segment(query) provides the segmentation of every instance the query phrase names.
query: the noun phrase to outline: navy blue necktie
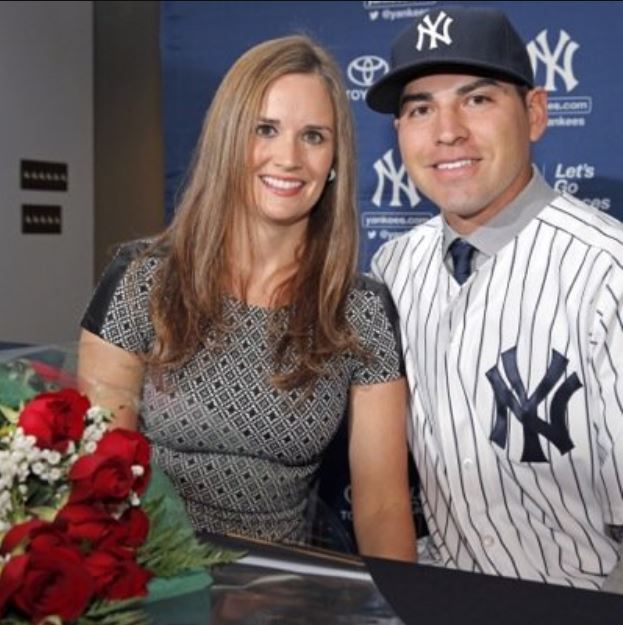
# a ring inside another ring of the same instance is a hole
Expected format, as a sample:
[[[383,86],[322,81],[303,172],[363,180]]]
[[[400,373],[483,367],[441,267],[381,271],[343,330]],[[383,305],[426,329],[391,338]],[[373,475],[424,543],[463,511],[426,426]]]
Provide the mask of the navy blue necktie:
[[[453,275],[457,282],[461,285],[467,280],[472,271],[471,264],[472,258],[476,248],[465,240],[458,238],[453,241],[449,248],[453,264]]]

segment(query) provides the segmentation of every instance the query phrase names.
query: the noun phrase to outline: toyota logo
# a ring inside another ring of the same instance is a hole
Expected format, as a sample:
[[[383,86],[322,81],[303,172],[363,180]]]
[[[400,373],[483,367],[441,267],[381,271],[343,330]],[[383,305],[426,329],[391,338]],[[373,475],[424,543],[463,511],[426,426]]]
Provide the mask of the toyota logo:
[[[389,71],[388,63],[381,57],[370,55],[366,55],[355,58],[349,65],[347,70],[347,74],[349,78],[353,83],[362,87],[370,87],[376,80]]]

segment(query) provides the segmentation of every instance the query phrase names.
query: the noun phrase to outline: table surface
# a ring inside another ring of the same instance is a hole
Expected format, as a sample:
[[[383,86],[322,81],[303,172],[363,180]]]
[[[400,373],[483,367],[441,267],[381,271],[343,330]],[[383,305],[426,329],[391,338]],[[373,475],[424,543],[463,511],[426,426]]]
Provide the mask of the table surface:
[[[378,589],[362,560],[328,552],[282,547],[251,541],[210,537],[211,542],[227,547],[246,551],[246,555],[237,562],[216,568],[212,571],[213,583],[209,589],[150,605],[148,611],[154,625],[366,625],[403,625]]]
[[[468,573],[421,565],[413,565],[371,558],[360,559],[329,552],[284,547],[251,541],[209,536],[209,540],[222,546],[246,551],[245,557],[232,564],[216,568],[212,573],[214,581],[208,590],[154,604],[149,610],[154,625],[470,625],[620,625],[623,621],[623,596]]]

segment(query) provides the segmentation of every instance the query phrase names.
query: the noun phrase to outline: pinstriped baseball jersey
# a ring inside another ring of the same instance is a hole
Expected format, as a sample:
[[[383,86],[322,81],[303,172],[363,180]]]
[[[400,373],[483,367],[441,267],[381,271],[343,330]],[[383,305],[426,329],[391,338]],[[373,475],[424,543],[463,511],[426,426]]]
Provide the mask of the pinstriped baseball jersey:
[[[439,216],[381,247],[372,261],[372,272],[389,286],[398,311],[411,398],[410,442],[421,479],[424,511],[431,535],[443,564],[454,568],[596,589],[618,561],[616,545],[605,531],[606,524],[623,525],[623,226],[572,198],[557,195],[521,231],[476,269],[462,287],[457,284],[442,259],[442,221]]]

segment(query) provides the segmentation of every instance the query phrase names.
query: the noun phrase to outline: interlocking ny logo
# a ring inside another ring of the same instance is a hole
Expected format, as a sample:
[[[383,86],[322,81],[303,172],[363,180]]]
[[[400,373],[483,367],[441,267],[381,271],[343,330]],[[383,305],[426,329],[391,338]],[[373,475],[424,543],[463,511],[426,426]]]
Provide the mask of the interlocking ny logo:
[[[400,170],[396,168],[393,158],[393,150],[390,149],[379,159],[374,164],[374,168],[377,174],[378,180],[376,189],[371,202],[378,207],[380,207],[386,181],[390,181],[392,185],[392,192],[390,206],[394,207],[398,207],[402,205],[400,199],[401,192],[405,194],[410,202],[410,206],[413,207],[418,203],[420,199],[416,190],[406,172],[404,164],[401,164]]]
[[[549,46],[547,30],[543,30],[533,40],[528,43],[527,48],[533,70],[536,76],[538,62],[541,61],[545,66],[546,70],[545,89],[549,91],[556,91],[556,76],[559,75],[564,81],[567,93],[571,91],[579,84],[573,73],[573,56],[580,46],[564,30],[560,30],[558,41],[553,52]]]
[[[442,10],[433,23],[428,13],[418,25],[418,38],[416,46],[417,50],[421,51],[424,46],[425,37],[429,38],[428,50],[436,49],[438,40],[439,41],[449,46],[452,42],[449,33],[449,27],[454,19],[450,17]],[[441,27],[443,27],[443,34],[440,34]]]
[[[503,449],[506,447],[508,434],[508,409],[512,412],[523,426],[524,444],[521,461],[528,462],[547,462],[539,440],[539,435],[543,436],[556,446],[562,455],[568,452],[574,447],[565,420],[568,402],[573,394],[582,386],[575,372],[562,383],[553,396],[550,408],[550,422],[540,419],[537,414],[537,408],[546,398],[564,374],[569,359],[552,349],[552,359],[543,378],[538,384],[533,394],[529,397],[518,370],[516,348],[512,348],[502,354],[502,362],[506,377],[511,383],[512,389],[507,386],[496,365],[485,374],[494,389],[497,413],[495,422],[489,439]]]

